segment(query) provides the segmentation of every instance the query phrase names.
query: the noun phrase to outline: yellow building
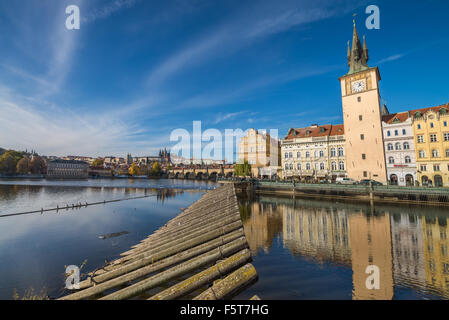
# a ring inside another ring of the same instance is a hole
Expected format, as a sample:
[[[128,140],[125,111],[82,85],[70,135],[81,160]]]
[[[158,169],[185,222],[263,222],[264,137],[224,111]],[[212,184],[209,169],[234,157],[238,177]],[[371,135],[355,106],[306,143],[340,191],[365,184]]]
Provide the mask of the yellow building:
[[[448,244],[449,226],[448,228],[449,220],[445,217],[422,217],[422,225],[424,258],[427,286],[433,291],[444,296],[445,298],[449,298],[449,253]]]
[[[449,187],[449,104],[440,106],[410,111],[410,115],[414,118],[413,124],[418,180],[421,185],[430,185],[440,187]]]
[[[266,176],[270,177],[277,173],[278,170],[281,163],[280,154],[280,145],[278,140],[270,136],[270,133],[260,132],[254,129],[249,129],[246,135],[242,137],[239,143],[239,163],[246,161],[251,165],[252,175],[256,177]]]

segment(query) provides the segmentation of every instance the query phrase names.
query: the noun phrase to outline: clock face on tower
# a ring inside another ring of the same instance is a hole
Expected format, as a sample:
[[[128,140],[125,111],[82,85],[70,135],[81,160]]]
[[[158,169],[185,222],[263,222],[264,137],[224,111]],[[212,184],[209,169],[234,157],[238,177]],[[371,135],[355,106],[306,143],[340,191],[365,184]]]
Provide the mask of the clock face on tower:
[[[352,91],[353,93],[357,93],[362,91],[365,90],[365,81],[363,80],[358,80],[360,81],[356,81],[352,82]]]

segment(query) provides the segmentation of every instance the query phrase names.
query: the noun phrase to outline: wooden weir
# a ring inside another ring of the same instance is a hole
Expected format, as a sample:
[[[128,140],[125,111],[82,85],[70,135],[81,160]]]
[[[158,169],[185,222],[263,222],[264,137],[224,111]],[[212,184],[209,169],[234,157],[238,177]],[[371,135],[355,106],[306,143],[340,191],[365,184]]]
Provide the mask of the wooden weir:
[[[251,262],[251,255],[244,232],[237,201],[234,185],[229,184],[209,191],[199,200],[154,233],[126,252],[122,253],[120,258],[89,274],[86,280],[80,282],[80,290],[61,298],[63,300],[97,299],[104,300],[117,300],[142,298],[152,300],[189,299],[206,300],[229,299],[257,280],[257,272]]]

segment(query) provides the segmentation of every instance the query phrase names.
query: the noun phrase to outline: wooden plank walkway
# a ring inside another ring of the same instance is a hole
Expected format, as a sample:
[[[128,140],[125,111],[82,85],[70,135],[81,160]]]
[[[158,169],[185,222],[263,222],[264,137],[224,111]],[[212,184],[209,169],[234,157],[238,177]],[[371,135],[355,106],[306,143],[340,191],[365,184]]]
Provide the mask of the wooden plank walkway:
[[[209,191],[199,200],[154,233],[126,252],[122,253],[120,258],[89,274],[87,279],[80,282],[80,290],[61,298],[63,300],[99,299],[104,300],[142,299],[157,300],[182,299],[197,299],[202,300],[229,299],[257,280],[257,272],[251,262],[251,256],[245,236],[238,206],[234,185],[229,184]]]

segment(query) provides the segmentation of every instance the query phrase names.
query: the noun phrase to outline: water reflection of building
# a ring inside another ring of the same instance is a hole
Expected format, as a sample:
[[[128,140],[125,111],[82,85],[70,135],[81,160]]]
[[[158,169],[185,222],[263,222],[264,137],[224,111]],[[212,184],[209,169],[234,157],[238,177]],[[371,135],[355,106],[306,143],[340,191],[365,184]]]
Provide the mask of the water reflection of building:
[[[395,283],[408,287],[423,286],[426,278],[424,265],[425,263],[423,251],[423,242],[421,229],[422,227],[421,222],[418,216],[410,214],[393,214],[391,218],[391,233],[392,243],[393,265],[393,271]]]
[[[278,213],[278,209],[276,205],[272,204],[254,202],[249,205],[250,213],[243,218],[243,223],[246,237],[251,251],[256,254],[259,249],[263,249],[267,253],[272,245],[273,239],[276,235],[280,233],[282,229],[282,219]]]
[[[288,206],[281,206],[282,217],[283,221],[283,236],[284,246],[290,250],[293,254],[300,254],[307,257],[311,257],[320,262],[324,262],[328,261],[335,263],[350,264],[351,249],[349,243],[349,232],[347,216],[344,211],[327,208],[322,208],[318,207],[312,208],[295,208]]]
[[[379,215],[369,215],[363,212],[358,213],[349,214],[350,242],[352,253],[353,285],[353,299],[360,300],[383,300],[392,299],[393,295],[393,286],[392,263],[391,247],[390,224],[389,214]],[[380,288],[377,290],[371,290],[367,288],[366,281],[369,275],[365,273],[366,269],[369,265],[374,265],[378,267],[380,272]]]
[[[434,293],[440,294],[446,297],[449,297],[449,269],[448,240],[447,238],[449,233],[448,224],[448,218],[444,217],[421,217],[423,240],[423,248],[425,263],[426,281]]]

